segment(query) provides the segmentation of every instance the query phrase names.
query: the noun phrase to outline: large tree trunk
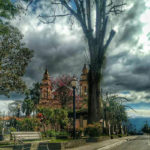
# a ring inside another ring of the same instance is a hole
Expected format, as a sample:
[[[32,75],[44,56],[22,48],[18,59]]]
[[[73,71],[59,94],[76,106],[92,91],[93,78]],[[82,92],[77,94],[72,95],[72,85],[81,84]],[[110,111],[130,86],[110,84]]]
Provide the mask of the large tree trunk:
[[[100,102],[99,104],[100,98],[100,74],[98,70],[95,68],[97,67],[91,64],[90,67],[88,77],[89,92],[88,95],[88,124],[95,123],[93,122],[98,122],[100,119]],[[95,67],[92,67],[93,66]]]

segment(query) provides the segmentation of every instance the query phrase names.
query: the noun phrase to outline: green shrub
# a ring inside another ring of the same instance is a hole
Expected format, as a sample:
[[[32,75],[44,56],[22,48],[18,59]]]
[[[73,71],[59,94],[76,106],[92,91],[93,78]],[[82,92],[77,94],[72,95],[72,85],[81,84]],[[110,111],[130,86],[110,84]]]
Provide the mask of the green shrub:
[[[16,128],[12,127],[10,128],[10,132],[16,132],[17,131]]]
[[[84,134],[89,136],[90,137],[99,137],[102,133],[102,128],[99,123],[94,123],[96,124],[90,124],[85,128],[84,133]]]
[[[68,133],[64,131],[61,131],[56,133],[56,138],[59,139],[67,139],[69,135]]]
[[[122,136],[122,134],[120,134],[117,136],[121,138]]]
[[[83,128],[79,128],[77,129],[76,130],[76,138],[81,138],[83,131],[84,131]]]
[[[16,125],[19,130],[22,131],[36,131],[39,126],[39,122],[38,119],[34,118],[25,118],[22,120],[17,120],[17,125]]]
[[[57,133],[53,130],[50,130],[46,131],[47,138],[48,137],[55,137]]]

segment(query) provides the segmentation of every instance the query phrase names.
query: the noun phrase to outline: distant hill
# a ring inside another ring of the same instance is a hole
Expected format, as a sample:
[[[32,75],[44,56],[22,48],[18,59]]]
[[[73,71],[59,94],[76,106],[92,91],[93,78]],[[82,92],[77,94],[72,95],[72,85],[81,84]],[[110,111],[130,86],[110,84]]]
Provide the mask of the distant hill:
[[[144,125],[147,120],[147,122],[150,126],[150,117],[148,118],[145,117],[145,118],[140,117],[142,118],[138,117],[136,118],[129,118],[130,123],[135,127],[137,131],[140,131]]]

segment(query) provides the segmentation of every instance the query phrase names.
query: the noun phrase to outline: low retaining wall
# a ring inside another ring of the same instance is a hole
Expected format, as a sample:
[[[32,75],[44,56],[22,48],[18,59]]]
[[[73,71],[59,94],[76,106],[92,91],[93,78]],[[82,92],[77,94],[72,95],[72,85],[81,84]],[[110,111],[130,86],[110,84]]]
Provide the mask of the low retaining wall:
[[[0,146],[0,150],[25,150],[23,149],[28,150],[64,150],[68,148],[73,148],[79,146],[81,146],[87,143],[88,142],[99,142],[105,140],[110,139],[110,137],[106,136],[107,137],[103,136],[102,137],[94,138],[80,139],[74,140],[64,143],[57,143],[41,142],[35,142],[19,145],[13,146],[15,145],[9,146]]]
[[[79,146],[81,146],[87,143],[86,140],[87,139],[77,139],[79,140],[75,140],[65,143],[64,144],[65,148],[73,148]]]
[[[87,137],[86,142],[98,142],[110,139],[110,137],[108,136],[100,136],[102,137],[97,137],[93,138],[95,137],[89,138],[88,139]]]

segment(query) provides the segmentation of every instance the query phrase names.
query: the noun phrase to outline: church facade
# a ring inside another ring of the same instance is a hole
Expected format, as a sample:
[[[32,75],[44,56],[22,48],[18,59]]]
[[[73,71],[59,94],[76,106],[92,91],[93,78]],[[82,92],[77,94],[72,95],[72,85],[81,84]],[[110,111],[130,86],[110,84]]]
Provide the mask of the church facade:
[[[58,99],[54,99],[53,93],[52,90],[52,86],[49,74],[47,69],[46,69],[44,74],[43,77],[40,87],[40,98],[39,105],[41,106],[45,106],[55,108],[61,108],[61,105],[59,100]]]
[[[52,84],[50,78],[50,76],[47,69],[46,69],[44,73],[42,81],[40,87],[40,98],[39,105],[42,106],[46,106],[54,108],[62,108],[61,103],[58,97],[56,98],[53,94],[57,92],[57,88],[55,91],[52,89]],[[88,69],[86,65],[85,64],[82,70],[82,74],[81,74],[79,83],[80,87],[80,100],[77,101],[77,109],[81,108],[78,105],[82,105],[81,104],[83,99],[87,99],[88,93],[88,83],[87,79],[88,73]],[[71,104],[70,105],[71,107]]]

